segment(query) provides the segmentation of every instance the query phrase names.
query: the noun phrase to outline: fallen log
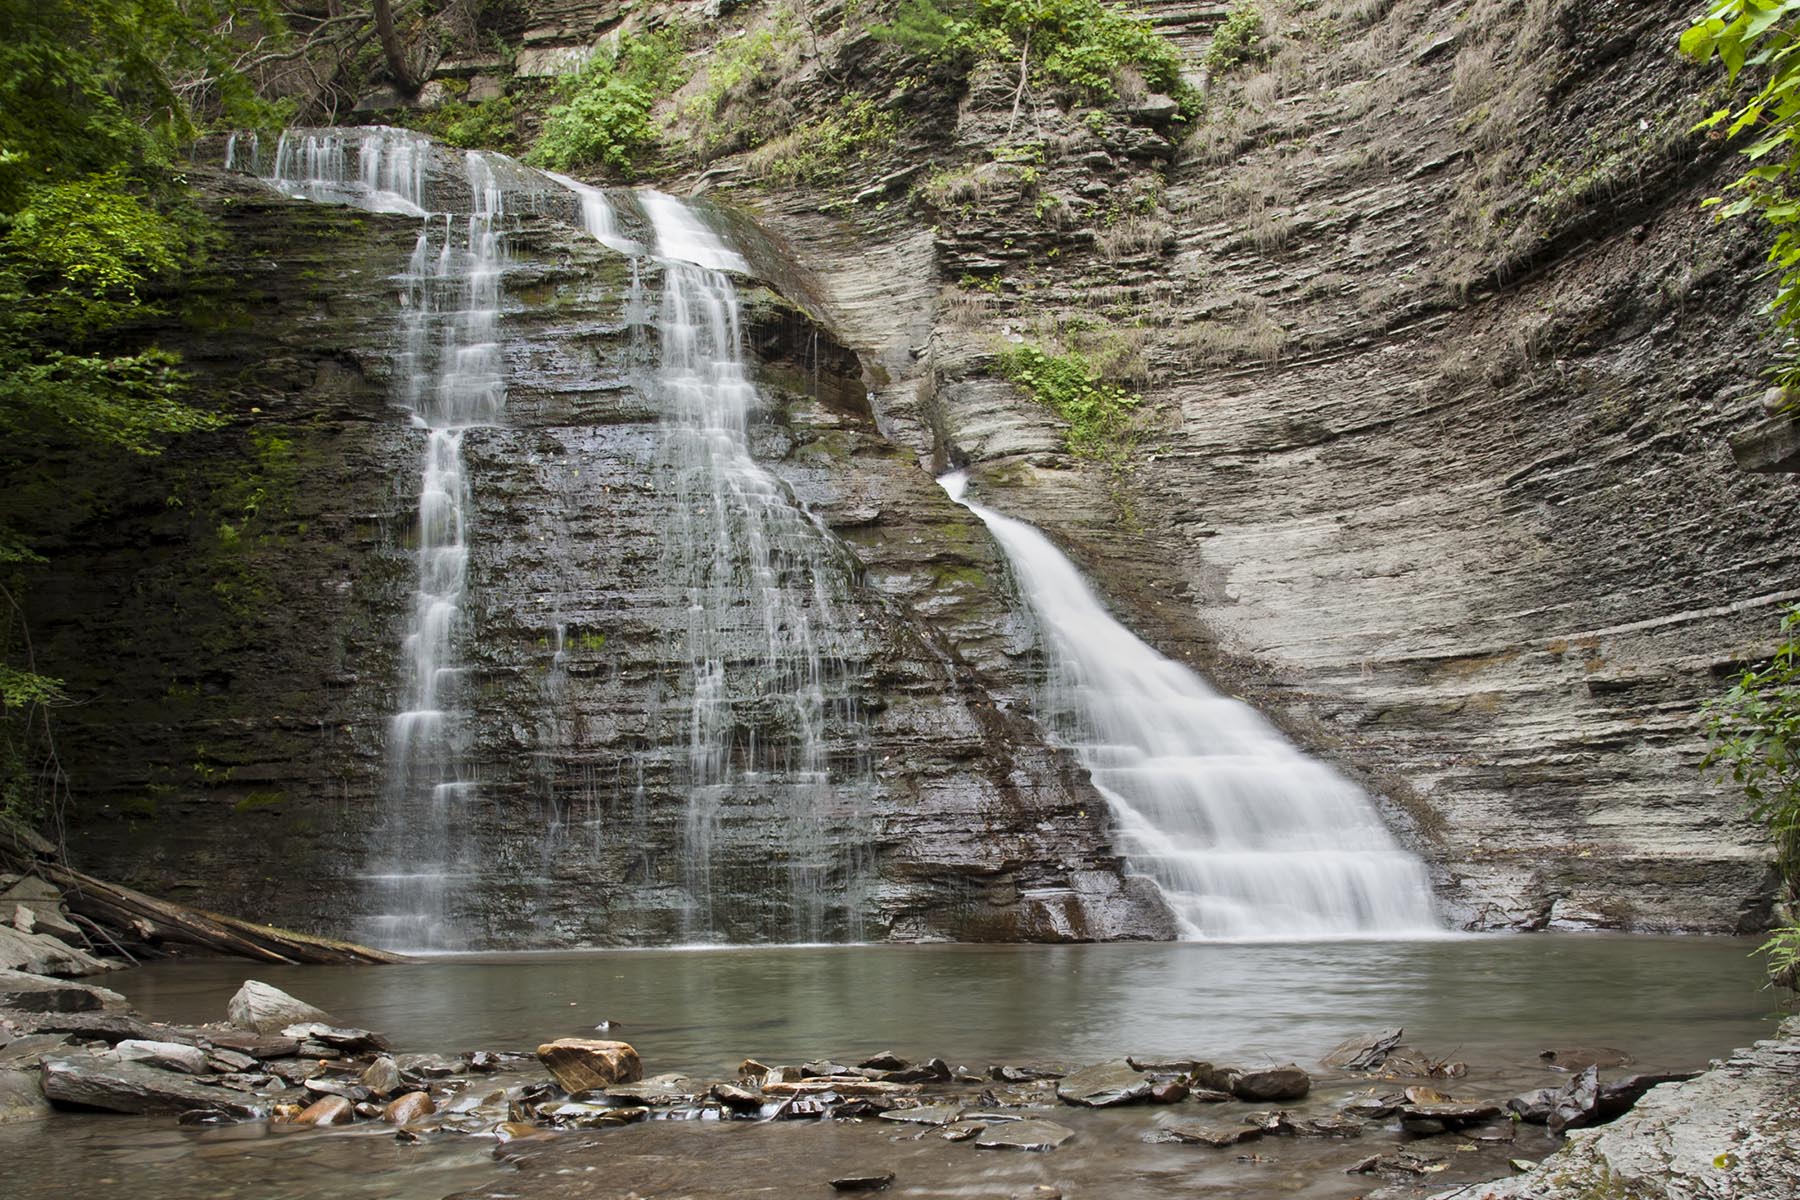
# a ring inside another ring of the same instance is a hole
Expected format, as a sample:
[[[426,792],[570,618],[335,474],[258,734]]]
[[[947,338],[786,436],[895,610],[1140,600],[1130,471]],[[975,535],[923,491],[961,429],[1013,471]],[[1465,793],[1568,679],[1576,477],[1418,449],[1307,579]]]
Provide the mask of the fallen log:
[[[124,935],[120,940],[184,945],[270,963],[345,965],[409,962],[405,956],[349,942],[251,922],[158,898],[78,872],[55,861],[53,846],[11,822],[0,822],[0,862],[10,860],[17,869],[37,874],[60,889],[70,913]]]
[[[53,863],[39,862],[35,868],[50,882],[62,889],[69,910],[145,941],[176,943],[266,962],[346,965],[408,962],[404,956],[345,941],[268,926],[159,899]]]

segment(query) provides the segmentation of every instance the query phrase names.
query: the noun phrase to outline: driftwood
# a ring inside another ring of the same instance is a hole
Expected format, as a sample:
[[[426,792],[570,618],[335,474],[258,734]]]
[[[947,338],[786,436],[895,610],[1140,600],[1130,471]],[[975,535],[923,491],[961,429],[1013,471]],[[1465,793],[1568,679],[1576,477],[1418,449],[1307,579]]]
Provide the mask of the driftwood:
[[[231,955],[275,963],[366,964],[406,962],[403,956],[348,942],[267,926],[158,899],[51,863],[39,862],[36,870],[62,890],[69,909],[116,930],[130,933],[136,941],[180,943]]]
[[[54,848],[10,822],[0,822],[0,862],[10,860],[17,868],[37,874],[60,889],[72,915],[120,934],[119,941],[107,937],[117,949],[120,941],[178,944],[271,963],[349,965],[407,962],[406,957],[353,943],[259,924],[152,897],[135,890],[101,880],[59,864],[52,856]]]

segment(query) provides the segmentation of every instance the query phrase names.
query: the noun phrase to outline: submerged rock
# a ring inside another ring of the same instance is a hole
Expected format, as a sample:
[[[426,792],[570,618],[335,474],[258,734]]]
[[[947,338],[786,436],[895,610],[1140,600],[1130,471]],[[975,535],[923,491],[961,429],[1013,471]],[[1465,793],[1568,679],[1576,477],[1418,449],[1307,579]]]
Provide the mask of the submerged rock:
[[[859,1192],[883,1190],[893,1183],[896,1175],[892,1170],[878,1172],[864,1172],[837,1177],[830,1180],[829,1185],[835,1190],[845,1192]]]
[[[1064,1078],[1056,1088],[1058,1098],[1067,1104],[1084,1107],[1105,1107],[1147,1101],[1151,1096],[1153,1082],[1123,1059],[1084,1068]]]
[[[536,1054],[560,1085],[572,1093],[602,1088],[615,1084],[634,1082],[642,1078],[641,1061],[635,1049],[627,1043],[595,1039],[565,1038],[537,1046]]]
[[[51,1115],[52,1107],[40,1085],[38,1073],[24,1070],[0,1069],[0,1125],[16,1122],[45,1118]]]
[[[1325,1055],[1321,1061],[1328,1066],[1347,1071],[1364,1072],[1378,1070],[1399,1044],[1404,1032],[1401,1027],[1345,1040]]]
[[[1261,1138],[1264,1132],[1261,1128],[1251,1125],[1226,1126],[1193,1122],[1177,1121],[1162,1126],[1161,1131],[1167,1139],[1182,1143],[1203,1145],[1222,1148]]]
[[[1075,1136],[1074,1131],[1057,1123],[1045,1120],[1030,1119],[1012,1122],[1007,1122],[988,1127],[975,1140],[976,1147],[986,1149],[1013,1149],[1037,1152],[1052,1151]]]
[[[936,1126],[946,1125],[958,1118],[962,1111],[962,1106],[954,1104],[944,1103],[892,1110],[881,1114],[882,1119],[898,1122]]]
[[[227,1020],[236,1027],[259,1034],[278,1034],[289,1026],[311,1023],[330,1024],[333,1019],[327,1013],[272,986],[257,980],[246,980],[227,1003]]]
[[[407,1125],[435,1112],[436,1108],[429,1094],[422,1091],[414,1091],[401,1095],[390,1102],[381,1110],[381,1119],[390,1124],[399,1125]]]
[[[352,1123],[355,1118],[354,1104],[342,1096],[328,1095],[319,1098],[293,1118],[293,1123],[304,1125],[329,1126]]]

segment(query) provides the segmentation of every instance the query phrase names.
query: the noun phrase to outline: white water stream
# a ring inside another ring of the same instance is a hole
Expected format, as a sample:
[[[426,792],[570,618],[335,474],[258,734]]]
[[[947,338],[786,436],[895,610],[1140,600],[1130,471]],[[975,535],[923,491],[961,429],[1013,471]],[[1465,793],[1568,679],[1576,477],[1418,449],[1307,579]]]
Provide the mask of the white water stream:
[[[715,936],[723,892],[717,875],[722,838],[745,839],[726,825],[757,817],[744,801],[762,798],[779,822],[763,835],[770,853],[785,861],[788,889],[785,928],[769,928],[763,936],[798,941],[861,939],[865,864],[858,850],[867,825],[855,805],[868,772],[866,762],[828,763],[829,734],[860,731],[861,720],[851,686],[852,630],[832,589],[845,570],[832,559],[829,539],[751,453],[749,424],[760,399],[745,356],[741,304],[728,271],[747,271],[746,261],[681,200],[646,189],[635,196],[649,223],[663,276],[654,392],[664,415],[658,466],[674,490],[674,524],[665,540],[665,570],[687,599],[686,651],[692,691],[685,779],[687,885],[695,908],[688,924],[693,938]]]
[[[369,897],[362,935],[376,944],[413,949],[456,948],[468,937],[451,912],[456,881],[470,870],[468,826],[477,788],[466,767],[471,732],[462,684],[461,647],[468,585],[470,492],[463,450],[467,432],[500,422],[505,400],[504,366],[498,326],[504,248],[500,226],[507,194],[492,157],[476,151],[461,156],[469,200],[463,214],[431,213],[429,161],[437,150],[429,139],[402,129],[368,128],[285,134],[276,152],[273,185],[297,197],[425,218],[405,273],[400,276],[403,336],[395,371],[400,397],[424,437],[415,525],[417,581],[401,654],[400,707],[389,726],[387,802],[373,831],[364,883]]]
[[[1076,568],[1038,529],[967,499],[965,473],[941,479],[948,494],[980,517],[1005,552],[1024,597],[1039,620],[1053,664],[1046,705],[1051,725],[1067,738],[1113,809],[1122,846],[1134,868],[1156,880],[1191,938],[1312,938],[1362,935],[1405,936],[1439,932],[1425,866],[1393,840],[1366,793],[1331,768],[1300,753],[1246,704],[1218,695],[1189,668],[1162,656],[1114,619]]]

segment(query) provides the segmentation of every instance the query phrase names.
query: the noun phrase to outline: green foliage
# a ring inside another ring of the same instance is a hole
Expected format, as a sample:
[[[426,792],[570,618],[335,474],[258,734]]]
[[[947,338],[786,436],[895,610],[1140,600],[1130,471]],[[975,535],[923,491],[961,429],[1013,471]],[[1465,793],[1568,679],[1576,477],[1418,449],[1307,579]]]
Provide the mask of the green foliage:
[[[1197,110],[1199,98],[1183,81],[1180,56],[1146,19],[1104,0],[903,0],[892,23],[873,27],[873,34],[927,60],[966,67],[978,62],[1030,62],[1036,81],[1062,87],[1088,102],[1116,99],[1118,75],[1127,67],[1137,70],[1150,88],[1181,100],[1184,117]]]
[[[748,168],[756,178],[782,186],[799,183],[826,184],[840,181],[852,167],[875,159],[892,146],[897,136],[897,120],[893,113],[883,110],[873,99],[852,94],[841,97],[835,107],[822,118],[801,125],[789,133],[764,145],[750,156]]]
[[[1245,64],[1268,62],[1274,50],[1265,33],[1263,14],[1257,4],[1241,1],[1230,10],[1226,19],[1215,32],[1203,63],[1210,75],[1223,75]]]
[[[1781,622],[1782,642],[1766,665],[1748,667],[1726,695],[1708,702],[1703,709],[1709,746],[1702,766],[1726,772],[1745,791],[1747,815],[1766,829],[1774,845],[1776,862],[1792,898],[1800,895],[1800,605],[1788,610]],[[1793,986],[1800,943],[1800,925],[1792,922],[1763,948],[1770,954],[1770,969]]]
[[[71,470],[105,471],[113,454],[153,454],[174,434],[212,427],[219,421],[184,404],[175,356],[148,345],[137,327],[157,309],[154,296],[196,257],[202,239],[171,163],[208,115],[236,124],[265,125],[272,112],[231,68],[236,30],[280,28],[273,4],[258,0],[0,0],[0,566],[0,794],[0,806],[11,815],[35,816],[63,787],[48,716],[63,700],[59,683],[35,665],[22,609],[13,597],[40,558],[33,547],[46,531],[69,528],[85,503],[93,482]]]
[[[664,29],[652,34],[621,37],[616,47],[602,52],[564,88],[564,98],[547,112],[541,133],[527,159],[536,165],[564,171],[600,164],[630,178],[659,144],[659,133],[650,115],[656,102],[674,91],[686,79],[682,56],[686,36],[679,29]]]
[[[1066,444],[1071,454],[1120,466],[1132,443],[1132,413],[1141,403],[1141,397],[1103,379],[1084,355],[1074,351],[1052,355],[1035,346],[1021,345],[1003,352],[997,361],[1001,374],[1028,390],[1035,400],[1050,408],[1067,422]]]
[[[510,151],[516,148],[518,133],[518,106],[513,96],[502,95],[475,102],[452,98],[433,111],[419,115],[414,122],[417,127],[449,145],[464,149],[487,149]]]
[[[1721,219],[1757,213],[1775,236],[1767,258],[1778,285],[1769,311],[1779,332],[1791,336],[1800,317],[1800,190],[1797,186],[1795,149],[1800,143],[1800,0],[1714,0],[1706,16],[1696,21],[1679,39],[1682,52],[1697,62],[1722,62],[1733,85],[1740,85],[1747,67],[1762,84],[1748,99],[1715,112],[1699,125],[1717,137],[1751,136],[1742,153],[1753,165],[1727,188],[1727,195],[1707,202],[1718,206]],[[1800,384],[1800,353],[1789,336],[1775,373],[1785,386]]]

